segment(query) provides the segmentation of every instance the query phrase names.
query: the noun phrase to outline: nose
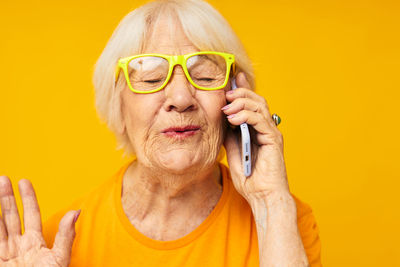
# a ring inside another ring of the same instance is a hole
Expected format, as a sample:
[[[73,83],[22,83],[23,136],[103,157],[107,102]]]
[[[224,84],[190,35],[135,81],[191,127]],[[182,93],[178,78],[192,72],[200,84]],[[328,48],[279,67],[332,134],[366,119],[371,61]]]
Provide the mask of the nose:
[[[169,111],[173,111],[182,112],[194,110],[197,108],[196,100],[195,98],[196,90],[190,83],[187,79],[183,70],[181,66],[177,65],[174,69],[170,79],[164,90],[165,95],[166,99],[164,105],[165,110]]]

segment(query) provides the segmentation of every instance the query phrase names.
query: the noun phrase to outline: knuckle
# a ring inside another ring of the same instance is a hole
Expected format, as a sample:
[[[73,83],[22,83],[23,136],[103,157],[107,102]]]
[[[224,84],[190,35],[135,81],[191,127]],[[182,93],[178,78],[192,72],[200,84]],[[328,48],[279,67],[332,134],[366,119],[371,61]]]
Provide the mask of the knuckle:
[[[264,98],[262,98],[262,101],[264,109],[267,111],[269,110],[269,106],[267,100]]]
[[[11,214],[16,213],[16,210],[14,208],[14,200],[12,196],[4,196],[2,200],[1,207],[4,214]]]
[[[277,143],[282,144],[283,144],[283,137],[282,133],[278,130],[275,136],[275,139]]]
[[[234,89],[235,94],[239,96],[239,97],[243,97],[245,93],[244,88],[239,87],[236,89]]]
[[[239,107],[243,109],[246,107],[246,102],[244,98],[240,98],[236,100]]]
[[[264,104],[262,103],[258,103],[257,106],[257,111],[262,113],[265,114],[266,112],[266,108]]]
[[[243,109],[244,110],[239,111],[238,114],[238,115],[242,117],[242,118],[245,117],[247,118],[248,116],[248,111]]]
[[[243,96],[247,98],[249,98],[251,93],[253,92],[249,89],[247,88],[241,88]]]
[[[6,188],[10,186],[11,184],[9,177],[5,176],[0,176],[0,189]]]
[[[268,106],[268,104],[265,98],[261,96],[260,95],[261,99],[261,103],[262,102],[264,106]]]

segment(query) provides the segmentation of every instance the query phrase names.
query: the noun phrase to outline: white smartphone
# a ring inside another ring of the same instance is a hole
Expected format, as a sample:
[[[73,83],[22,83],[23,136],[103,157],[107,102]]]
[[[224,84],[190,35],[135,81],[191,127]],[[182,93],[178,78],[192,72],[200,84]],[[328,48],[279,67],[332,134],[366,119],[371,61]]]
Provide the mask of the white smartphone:
[[[242,165],[245,177],[249,177],[251,174],[251,146],[249,128],[247,124],[248,123],[242,123],[240,126],[241,133],[242,151]],[[235,78],[233,78],[231,84],[232,90],[235,90],[237,87],[236,83]]]

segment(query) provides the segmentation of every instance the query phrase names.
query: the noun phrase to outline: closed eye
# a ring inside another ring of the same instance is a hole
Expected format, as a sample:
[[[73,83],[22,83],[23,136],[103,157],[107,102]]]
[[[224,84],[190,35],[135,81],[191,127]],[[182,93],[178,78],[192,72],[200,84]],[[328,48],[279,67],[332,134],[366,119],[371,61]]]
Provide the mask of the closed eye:
[[[159,79],[154,79],[152,80],[144,80],[145,83],[151,83],[149,84],[158,83],[162,81],[163,80]]]
[[[210,78],[196,78],[196,80],[203,81],[213,81],[216,79]]]

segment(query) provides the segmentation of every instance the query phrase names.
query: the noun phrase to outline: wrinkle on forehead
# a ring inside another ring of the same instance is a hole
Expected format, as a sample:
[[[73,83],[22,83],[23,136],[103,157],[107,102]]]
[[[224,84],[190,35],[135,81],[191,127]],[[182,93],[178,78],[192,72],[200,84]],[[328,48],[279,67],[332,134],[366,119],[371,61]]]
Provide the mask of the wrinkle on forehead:
[[[152,25],[147,38],[148,39],[145,45],[144,49],[144,53],[157,53],[174,55],[178,55],[190,53],[194,52],[199,51],[188,38],[185,34],[182,26],[175,14],[165,12],[159,15]]]

